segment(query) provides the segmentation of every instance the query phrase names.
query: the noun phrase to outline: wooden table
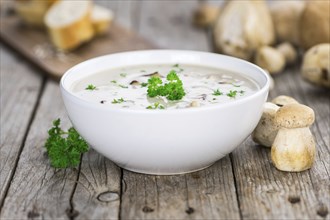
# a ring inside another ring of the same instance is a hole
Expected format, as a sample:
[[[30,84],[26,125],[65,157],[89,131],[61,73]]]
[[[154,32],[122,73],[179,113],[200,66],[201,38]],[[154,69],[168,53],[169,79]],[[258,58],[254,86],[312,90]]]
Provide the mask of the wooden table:
[[[298,66],[289,68],[283,73],[275,77],[275,88],[270,94],[270,98],[283,94],[291,96],[314,109],[316,114],[316,121],[311,128],[317,144],[317,154],[315,163],[310,170],[298,173],[289,173],[276,170],[270,160],[270,150],[256,145],[249,138],[231,154],[220,160],[208,169],[186,175],[166,176],[155,176],[139,174],[124,170],[93,150],[83,155],[82,162],[77,169],[56,170],[50,167],[45,151],[44,144],[52,121],[60,116],[66,128],[70,126],[61,98],[58,83],[44,76],[41,70],[30,64],[8,47],[1,45],[1,108],[0,189],[1,219],[59,219],[221,219],[330,219],[330,143],[330,92],[312,86],[301,79]],[[104,1],[99,3],[107,5],[115,11],[119,23],[134,30],[164,48],[171,48],[212,51],[208,33],[194,28],[191,24],[192,11],[198,5],[197,1],[190,1]]]

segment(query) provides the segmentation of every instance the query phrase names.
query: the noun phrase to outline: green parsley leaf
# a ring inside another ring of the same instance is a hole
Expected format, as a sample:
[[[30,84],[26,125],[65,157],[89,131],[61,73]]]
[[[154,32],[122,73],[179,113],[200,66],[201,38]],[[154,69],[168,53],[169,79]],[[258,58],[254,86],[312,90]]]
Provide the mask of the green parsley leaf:
[[[148,88],[147,92],[149,97],[163,96],[167,98],[169,100],[178,100],[182,99],[185,94],[185,90],[184,92],[182,81],[179,78],[175,70],[171,70],[167,76],[166,79],[170,82],[163,84],[163,83],[161,79],[157,77],[151,77],[148,81]]]
[[[87,90],[92,90],[90,91],[95,90],[96,90],[96,86],[92,84],[90,84],[84,89]]]
[[[121,78],[122,77],[126,77],[128,75],[125,73],[120,73]]]
[[[214,96],[218,96],[223,95],[223,93],[219,91],[219,89],[215,90],[214,90],[213,94]]]
[[[165,109],[165,107],[159,103],[158,102],[154,103],[154,104],[147,107],[145,108],[148,109]]]
[[[118,82],[116,80],[112,80],[111,83],[115,83],[114,84]]]
[[[72,127],[65,133],[60,127],[60,119],[58,119],[53,121],[53,126],[48,132],[49,136],[45,144],[45,147],[47,151],[48,157],[49,157],[51,166],[55,168],[63,168],[74,167],[78,166],[80,162],[81,154],[87,152],[89,149],[89,147],[85,140],[80,136],[76,130]]]
[[[245,91],[243,90],[242,90],[238,92],[242,95],[244,95]]]
[[[179,68],[179,64],[176,64],[171,67],[174,67]]]
[[[150,78],[149,77],[148,84],[148,88],[147,92],[149,97],[155,97],[160,94],[160,91],[162,88],[161,84],[163,83],[161,79],[158,77],[154,77],[154,76]]]
[[[148,85],[148,83],[143,82],[142,84],[141,82],[141,87],[147,87]]]
[[[114,104],[117,104],[125,102],[126,101],[122,98],[118,98],[120,99],[112,99],[114,100],[110,103]]]
[[[229,93],[226,94],[228,97],[235,98],[237,94],[237,91],[235,90],[230,90]]]
[[[236,85],[232,83],[233,86],[236,87],[240,87],[240,85]]]

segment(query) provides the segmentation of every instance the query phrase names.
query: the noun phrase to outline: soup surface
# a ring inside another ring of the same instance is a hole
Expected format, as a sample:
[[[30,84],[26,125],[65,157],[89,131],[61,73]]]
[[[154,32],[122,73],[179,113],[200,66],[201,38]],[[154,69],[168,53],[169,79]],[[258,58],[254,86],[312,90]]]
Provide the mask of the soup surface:
[[[91,75],[79,81],[73,85],[72,90],[76,96],[87,101],[102,105],[108,105],[112,108],[151,109],[176,109],[206,106],[228,102],[232,102],[255,93],[259,88],[256,82],[248,78],[238,74],[219,69],[194,65],[183,65],[179,64],[167,65],[154,65],[132,66],[109,70]],[[170,95],[162,94],[154,96],[149,92],[153,89],[150,87],[155,78],[161,79],[157,81],[157,88],[165,88],[168,93],[173,93],[177,95],[177,86],[182,84],[181,96],[179,100],[173,100]],[[170,72],[178,76],[180,80],[168,80],[167,76]]]

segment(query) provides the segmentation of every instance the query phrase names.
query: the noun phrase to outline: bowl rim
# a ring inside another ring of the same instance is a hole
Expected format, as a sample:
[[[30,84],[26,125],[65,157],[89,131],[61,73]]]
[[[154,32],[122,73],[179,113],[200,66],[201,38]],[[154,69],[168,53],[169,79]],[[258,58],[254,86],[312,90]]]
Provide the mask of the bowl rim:
[[[268,93],[270,85],[270,77],[265,70],[258,66],[252,63],[242,59],[234,57],[216,53],[190,50],[178,50],[158,49],[153,50],[141,50],[122,52],[109,54],[89,59],[79,63],[75,65],[66,71],[61,78],[60,83],[60,88],[63,96],[65,94],[69,96],[76,102],[82,105],[87,107],[105,111],[118,112],[138,113],[143,114],[166,114],[194,112],[204,111],[211,110],[227,108],[233,106],[242,104],[248,102],[261,95],[265,93]],[[265,84],[262,86],[258,83],[261,88],[254,93],[245,97],[239,99],[231,102],[219,103],[212,105],[205,106],[196,108],[192,108],[172,109],[160,110],[156,109],[152,111],[150,109],[146,109],[112,108],[106,105],[97,105],[94,103],[80,98],[67,89],[64,84],[66,79],[68,75],[72,74],[76,69],[87,63],[92,62],[99,59],[104,59],[111,56],[136,54],[143,53],[159,53],[157,52],[180,53],[189,53],[206,56],[212,54],[221,57],[225,57],[233,60],[236,62],[240,62],[250,66],[256,69],[266,80]]]

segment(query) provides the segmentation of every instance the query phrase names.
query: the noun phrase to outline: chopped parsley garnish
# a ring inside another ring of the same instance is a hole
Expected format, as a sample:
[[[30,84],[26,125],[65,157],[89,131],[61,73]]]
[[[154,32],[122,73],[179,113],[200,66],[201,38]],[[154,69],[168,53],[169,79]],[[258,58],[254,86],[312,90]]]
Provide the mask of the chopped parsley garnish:
[[[213,98],[213,100],[218,100],[215,98]]]
[[[72,127],[66,132],[60,128],[60,119],[58,119],[53,121],[53,126],[48,132],[49,136],[45,144],[45,149],[46,147],[48,158],[49,156],[51,166],[55,168],[60,168],[77,167],[80,162],[81,154],[87,152],[89,149],[89,147],[85,140],[80,136],[76,130]]]
[[[84,89],[87,90],[92,90],[90,91],[95,90],[96,90],[96,86],[92,84],[90,84]]]
[[[219,91],[219,89],[215,90],[214,90],[213,94],[214,96],[218,96],[223,95],[223,93]]]
[[[125,73],[120,73],[121,78],[122,77],[126,77],[128,75]]]
[[[147,92],[149,97],[163,96],[167,98],[169,100],[180,100],[185,95],[185,91],[184,91],[182,82],[178,76],[175,70],[171,70],[169,74],[168,74],[166,78],[168,81],[168,83],[163,84],[163,82],[160,78],[156,77],[151,77],[148,81],[148,88]]]
[[[125,102],[126,101],[122,98],[118,98],[120,99],[112,99],[114,100],[110,103],[114,104],[117,104]]]
[[[141,87],[147,87],[148,85],[148,83],[143,82],[142,84],[141,82]]]
[[[175,64],[175,65],[172,66],[178,68],[179,68],[179,64]]]
[[[239,91],[240,94],[242,95],[246,92],[243,90]]]
[[[237,94],[237,91],[235,90],[230,90],[229,93],[226,94],[228,97],[235,98]]]
[[[158,102],[154,103],[154,104],[147,107],[145,108],[148,109],[165,109],[165,107],[159,103]]]
[[[127,88],[129,87],[121,84],[120,83],[119,87],[123,88]]]
[[[116,80],[112,80],[111,83],[115,83],[114,84],[118,82]]]

